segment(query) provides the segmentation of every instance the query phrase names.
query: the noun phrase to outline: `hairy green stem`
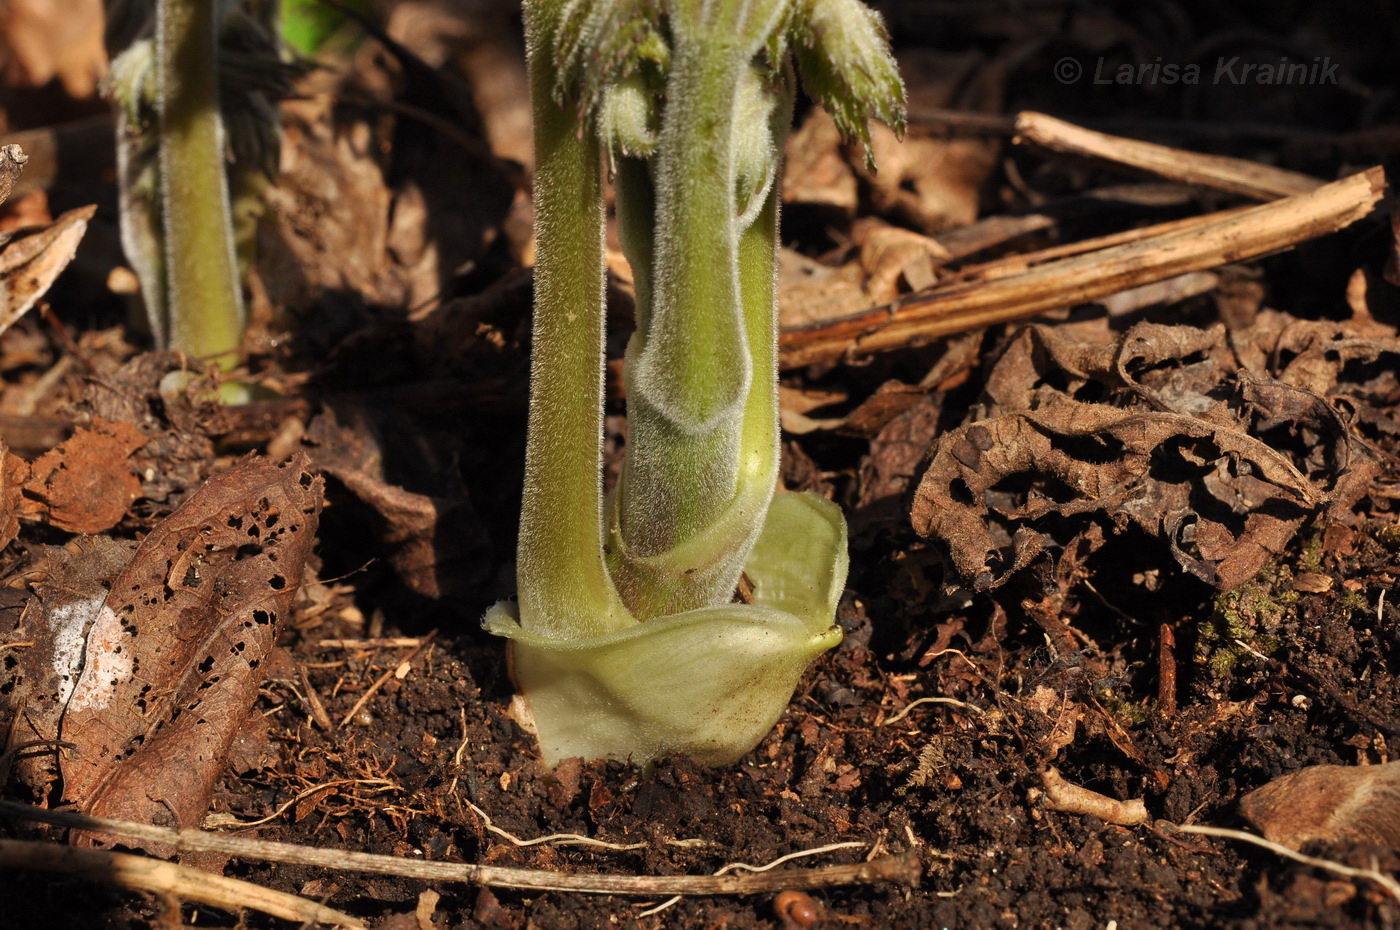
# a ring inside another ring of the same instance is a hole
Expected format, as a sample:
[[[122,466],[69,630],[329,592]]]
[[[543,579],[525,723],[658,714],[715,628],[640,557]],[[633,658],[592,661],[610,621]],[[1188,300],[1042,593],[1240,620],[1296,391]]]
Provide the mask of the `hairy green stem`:
[[[653,297],[649,321],[629,364],[629,453],[625,463],[621,507],[622,534],[632,552],[645,558],[668,550],[708,528],[736,493],[740,411],[751,380],[750,362],[739,312],[736,221],[733,211],[732,119],[741,69],[734,38],[716,30],[677,30],[655,169],[656,191]]]
[[[580,134],[572,111],[554,99],[552,62],[559,2],[527,4],[526,24],[534,122],[537,235],[531,381],[524,493],[518,553],[521,626],[537,635],[563,637],[600,635],[632,623],[618,600],[604,562],[601,487],[604,309],[604,245],[600,153],[592,134]]]
[[[222,124],[218,103],[216,3],[206,0],[158,0],[156,30],[158,86],[158,114],[161,136],[161,184],[169,305],[168,332],[158,334],[172,348],[231,369],[236,364],[244,316],[231,232]]]

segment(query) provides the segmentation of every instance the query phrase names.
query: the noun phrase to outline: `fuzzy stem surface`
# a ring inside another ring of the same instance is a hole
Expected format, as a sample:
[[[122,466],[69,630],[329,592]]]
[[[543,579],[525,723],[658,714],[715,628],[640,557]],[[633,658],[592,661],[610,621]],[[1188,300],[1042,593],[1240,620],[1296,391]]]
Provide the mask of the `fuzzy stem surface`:
[[[244,316],[231,231],[222,123],[218,104],[216,3],[206,0],[159,0],[156,33],[158,79],[157,109],[161,138],[161,184],[169,305],[168,331],[162,334],[171,348],[231,369],[237,362]]]

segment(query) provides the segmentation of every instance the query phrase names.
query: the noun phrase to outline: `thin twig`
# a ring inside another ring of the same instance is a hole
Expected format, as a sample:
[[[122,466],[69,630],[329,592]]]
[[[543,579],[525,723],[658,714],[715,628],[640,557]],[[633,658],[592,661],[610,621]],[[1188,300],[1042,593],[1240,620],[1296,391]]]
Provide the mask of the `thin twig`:
[[[413,652],[390,668],[385,671],[366,691],[350,710],[345,714],[338,726],[342,728],[352,720],[379,689],[402,667],[410,664],[436,637],[438,631],[434,630],[420,640]]]
[[[298,896],[265,888],[243,880],[213,874],[203,870],[144,856],[96,849],[83,849],[51,842],[0,839],[0,865],[7,869],[30,869],[68,874],[133,890],[169,894],[236,913],[250,909],[307,925],[326,924],[363,929],[366,924],[352,916]]]
[[[1376,869],[1360,869],[1329,860],[1303,854],[1277,843],[1244,831],[1201,825],[1174,825],[1173,830],[1180,832],[1236,840],[1252,844],[1299,863],[1319,868],[1334,874],[1371,881],[1378,885],[1395,900],[1400,901],[1400,882]]]
[[[1038,112],[1020,112],[1014,120],[1017,142],[1030,142],[1052,151],[1106,160],[1148,172],[1173,181],[1209,187],[1265,201],[1309,193],[1323,185],[1323,181],[1306,175],[1243,159],[1200,153],[1098,132]]]
[[[310,680],[309,674],[306,664],[298,663],[297,667],[300,680],[305,692],[305,700],[311,712],[312,719],[321,730],[328,733],[335,729],[334,725],[316,689]]]
[[[945,283],[902,297],[891,303],[783,329],[780,366],[786,369],[927,343],[933,339],[1032,316],[1051,309],[1095,301],[1133,287],[1259,257],[1341,229],[1374,212],[1386,188],[1384,171],[1377,167],[1320,187],[1316,191],[1256,206],[1225,211],[1017,256],[969,270]]]
[[[842,885],[890,882],[912,887],[922,875],[922,860],[917,850],[866,862],[757,874],[698,876],[644,876],[561,873],[541,870],[409,859],[336,849],[326,849],[209,833],[193,829],[174,830],[157,826],[43,809],[0,799],[0,815],[127,838],[173,845],[178,852],[209,851],[247,859],[451,882],[527,890],[647,896],[670,895],[741,895],[770,893],[785,889],[804,890]]]
[[[391,649],[408,648],[416,648],[422,644],[423,639],[419,637],[382,637],[354,639],[349,638],[337,639],[323,639],[311,644],[312,648],[337,649],[345,649],[349,650],[387,648]]]
[[[740,862],[732,862],[723,866],[713,874],[718,876],[741,870],[754,874],[765,872],[777,866],[793,860],[819,855],[842,849],[863,848],[869,844],[858,841],[847,841],[794,852],[777,858],[762,866],[755,866]],[[652,916],[669,908],[681,899],[682,895],[675,895],[663,903],[638,913],[636,917]]]

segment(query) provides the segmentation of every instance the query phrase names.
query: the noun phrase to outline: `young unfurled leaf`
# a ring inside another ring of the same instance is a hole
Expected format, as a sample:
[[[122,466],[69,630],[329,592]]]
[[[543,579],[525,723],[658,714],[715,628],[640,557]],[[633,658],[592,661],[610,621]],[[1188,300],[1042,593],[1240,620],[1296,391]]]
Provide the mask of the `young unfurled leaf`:
[[[659,0],[566,0],[560,13],[553,58],[555,71],[554,94],[558,102],[576,101],[579,117],[584,120],[598,109],[610,87],[631,76],[645,63],[664,69],[670,54],[661,31],[661,5]]]
[[[873,118],[882,120],[901,135],[906,127],[905,94],[881,16],[857,0],[797,0],[797,8],[791,22],[791,44],[805,91],[831,113],[838,128],[847,139],[859,139],[865,147],[868,165],[873,168],[868,121]]]

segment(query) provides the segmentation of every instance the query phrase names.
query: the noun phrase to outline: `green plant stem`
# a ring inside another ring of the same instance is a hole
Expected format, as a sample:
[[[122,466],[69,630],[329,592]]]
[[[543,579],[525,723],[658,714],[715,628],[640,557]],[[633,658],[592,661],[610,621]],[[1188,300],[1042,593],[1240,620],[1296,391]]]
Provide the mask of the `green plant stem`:
[[[530,397],[524,494],[517,562],[522,628],[541,636],[588,637],[619,629],[633,622],[618,599],[604,563],[601,479],[604,325],[604,244],[600,153],[591,133],[580,133],[571,110],[553,99],[552,45],[560,2],[526,4],[527,40],[534,114],[536,239],[535,299]]]
[[[751,381],[751,363],[740,314],[733,184],[732,110],[743,63],[733,37],[720,29],[677,29],[658,152],[654,162],[656,192],[653,299],[648,324],[629,368],[629,451],[624,467],[621,507],[621,529],[630,551],[644,558],[664,552],[710,527],[736,494],[741,409]]]
[[[753,386],[746,399],[739,463],[741,486],[753,489],[757,505],[765,512],[777,484],[779,460],[778,343],[776,245],[778,232],[781,185],[776,178],[755,221],[741,233],[739,244],[739,272],[746,336],[751,355]],[[775,141],[781,152],[782,138]]]
[[[160,0],[157,9],[158,112],[161,136],[161,185],[169,303],[168,346],[231,369],[236,363],[243,322],[243,308],[232,241],[221,119],[218,105],[216,4],[210,0]]]

